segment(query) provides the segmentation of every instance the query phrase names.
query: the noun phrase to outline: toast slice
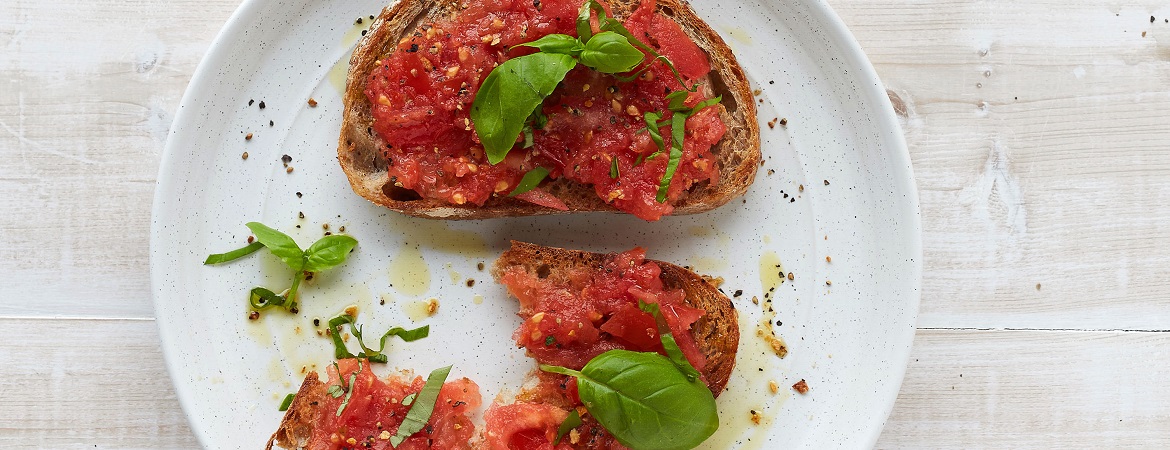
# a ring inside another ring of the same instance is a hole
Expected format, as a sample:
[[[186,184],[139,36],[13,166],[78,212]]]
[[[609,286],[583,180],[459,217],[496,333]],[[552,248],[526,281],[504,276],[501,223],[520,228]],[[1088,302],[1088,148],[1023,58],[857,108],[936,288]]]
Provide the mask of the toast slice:
[[[710,283],[691,271],[672,263],[646,259],[657,264],[661,269],[660,278],[667,290],[682,289],[686,296],[687,305],[706,312],[691,327],[692,335],[707,362],[702,372],[709,388],[716,397],[725,389],[734,366],[739,340],[738,315],[731,300]],[[513,240],[511,246],[495,263],[491,273],[498,279],[508,268],[519,267],[532,274],[539,274],[583,268],[593,269],[603,266],[611,255],[543,246]]]
[[[541,188],[563,202],[568,210],[562,211],[506,196],[492,197],[482,207],[473,204],[455,205],[436,199],[422,199],[415,191],[393,186],[387,171],[387,162],[381,150],[386,143],[373,132],[370,102],[364,93],[368,76],[380,60],[394,51],[400,38],[410,33],[423,23],[457,14],[460,3],[454,0],[403,0],[383,10],[352,54],[345,90],[343,123],[339,141],[338,159],[355,192],[374,203],[408,215],[437,219],[479,219],[499,217],[540,215],[593,211],[620,212],[596,194],[591,186],[561,178],[544,183]],[[711,148],[719,170],[718,183],[701,182],[693,186],[675,202],[673,214],[691,214],[712,210],[743,194],[754,180],[761,158],[756,108],[748,80],[727,44],[681,0],[658,0],[657,11],[678,23],[690,38],[708,55],[712,68],[703,83],[709,84],[716,95],[722,95],[720,116],[726,128],[723,138]],[[610,0],[609,4],[615,17],[624,18],[637,9],[641,0]]]

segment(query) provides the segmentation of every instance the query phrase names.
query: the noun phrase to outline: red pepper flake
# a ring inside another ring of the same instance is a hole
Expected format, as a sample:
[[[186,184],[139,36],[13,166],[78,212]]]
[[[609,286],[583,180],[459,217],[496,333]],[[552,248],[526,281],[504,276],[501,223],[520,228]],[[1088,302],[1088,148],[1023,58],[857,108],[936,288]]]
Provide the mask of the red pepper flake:
[[[780,125],[782,126],[786,126],[788,122],[786,118],[781,118],[779,122]]]
[[[807,393],[809,391],[809,387],[804,379],[802,379],[796,383],[792,387],[793,389],[802,395]]]
[[[253,133],[247,133],[245,136],[245,140],[251,140],[253,137]]]
[[[259,312],[254,310],[249,312],[248,318],[251,320],[258,320],[260,316]]]
[[[248,244],[250,244],[254,242],[254,236],[248,236],[247,241]]]
[[[247,153],[246,151],[242,153],[241,157],[243,160],[247,160],[249,156],[248,151]]]
[[[314,98],[310,97],[307,102],[310,107],[316,107],[318,103]]]

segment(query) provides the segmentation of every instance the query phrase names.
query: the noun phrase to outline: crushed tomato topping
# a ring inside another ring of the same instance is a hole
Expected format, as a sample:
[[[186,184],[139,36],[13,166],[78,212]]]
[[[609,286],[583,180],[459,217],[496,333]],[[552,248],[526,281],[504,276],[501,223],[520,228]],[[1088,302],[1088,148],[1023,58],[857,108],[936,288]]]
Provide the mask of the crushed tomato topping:
[[[534,146],[522,150],[519,143],[499,165],[489,165],[469,116],[478,87],[493,68],[508,59],[529,54],[535,49],[514,46],[556,33],[576,36],[575,21],[582,2],[577,0],[472,1],[454,17],[423,25],[398,43],[393,53],[379,62],[367,80],[365,93],[371,103],[375,131],[386,143],[385,154],[392,183],[430,198],[457,204],[482,205],[492,197],[510,194],[527,171],[540,166],[550,170],[549,179],[564,178],[592,186],[597,196],[614,207],[650,221],[673,212],[673,204],[695,183],[717,183],[719,171],[711,148],[726,132],[717,107],[704,108],[686,120],[682,159],[668,189],[666,203],[656,202],[656,193],[667,166],[671,136],[669,125],[661,129],[667,150],[636,165],[636,161],[659,150],[645,131],[644,112],[667,112],[665,95],[682,87],[664,63],[646,58],[651,67],[640,78],[626,83],[578,64],[540,108],[549,121],[545,127],[534,131]],[[698,92],[688,95],[687,106],[714,97],[704,78],[711,68],[707,56],[671,19],[655,13],[655,0],[646,0],[623,23],[635,36],[669,58],[689,84],[700,81]],[[558,208],[538,191],[521,199],[548,207]],[[612,160],[616,158],[619,176],[611,179]]]
[[[352,389],[348,402],[340,415],[335,414],[347,397],[343,394],[337,397],[326,395],[323,403],[317,410],[312,437],[307,448],[335,450],[354,448],[392,449],[389,439],[396,433],[410,407],[402,405],[403,398],[421,391],[426,381],[420,376],[408,381],[399,378],[379,379],[370,369],[370,364],[364,360],[359,364],[357,359],[345,359],[337,362],[337,368],[328,367],[328,385]],[[441,389],[433,412],[424,429],[403,441],[395,450],[448,449],[465,449],[467,441],[474,435],[474,426],[467,415],[482,403],[478,387],[471,379],[462,378],[446,382]],[[352,388],[349,383],[353,374],[357,374]]]

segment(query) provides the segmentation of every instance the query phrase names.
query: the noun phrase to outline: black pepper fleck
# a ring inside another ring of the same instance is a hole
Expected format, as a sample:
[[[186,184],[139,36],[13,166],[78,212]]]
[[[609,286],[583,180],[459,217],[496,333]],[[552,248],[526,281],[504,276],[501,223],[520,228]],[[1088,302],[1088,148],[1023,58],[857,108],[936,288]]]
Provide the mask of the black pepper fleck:
[[[302,198],[303,196],[304,195],[300,192],[296,192],[296,196],[299,198]]]
[[[252,106],[254,102],[254,99],[250,99],[248,102],[248,106]]]
[[[260,101],[259,103],[259,107],[260,109],[264,109],[266,108],[266,104],[264,101]]]

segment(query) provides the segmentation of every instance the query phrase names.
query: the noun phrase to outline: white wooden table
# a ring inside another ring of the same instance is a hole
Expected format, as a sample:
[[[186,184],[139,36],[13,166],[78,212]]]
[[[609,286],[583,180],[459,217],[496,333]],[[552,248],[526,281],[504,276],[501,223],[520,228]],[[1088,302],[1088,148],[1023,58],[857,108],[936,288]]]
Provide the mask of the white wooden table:
[[[925,272],[919,329],[904,386],[878,447],[1170,447],[1170,156],[1170,21],[1170,4],[1082,0],[970,1],[832,0],[832,4],[857,37],[888,88],[908,139],[922,201]],[[160,153],[178,102],[199,60],[239,0],[5,0],[0,3],[0,214],[0,384],[0,447],[85,448],[182,448],[195,446],[162,362],[149,290],[147,249],[150,209]]]

